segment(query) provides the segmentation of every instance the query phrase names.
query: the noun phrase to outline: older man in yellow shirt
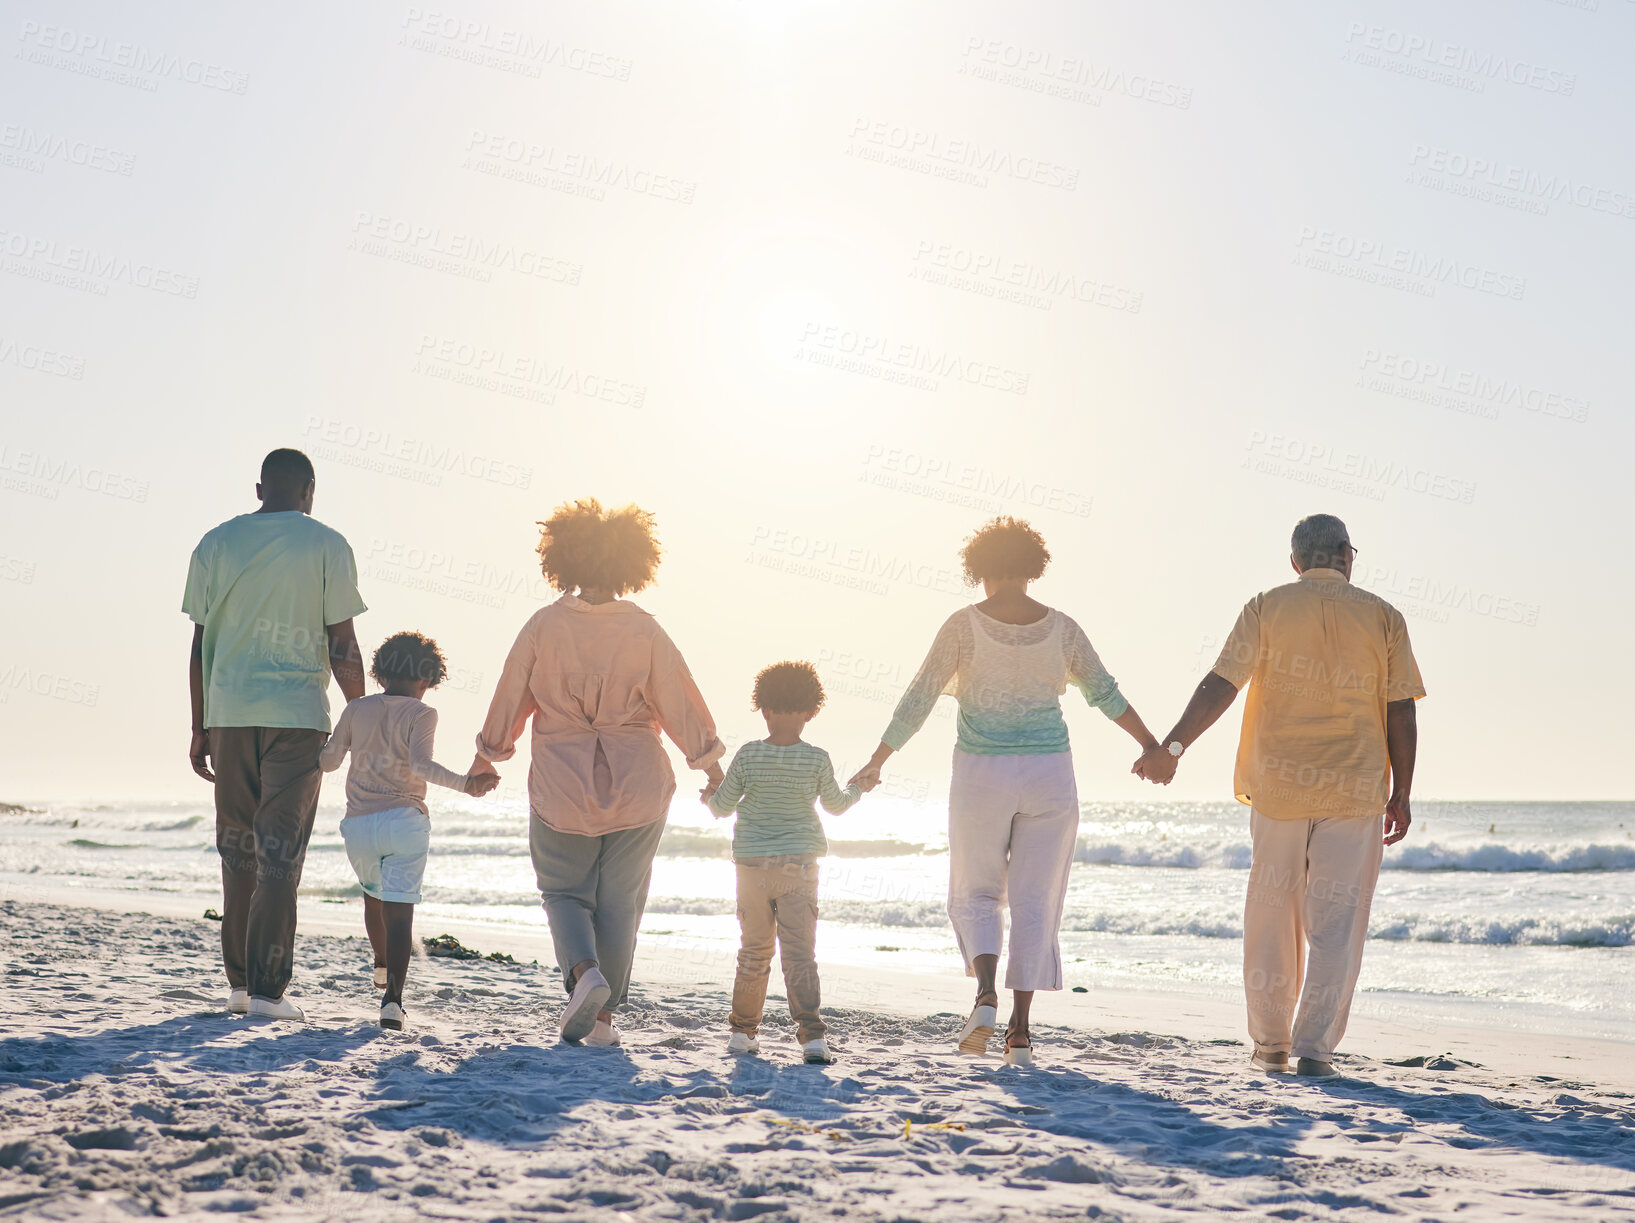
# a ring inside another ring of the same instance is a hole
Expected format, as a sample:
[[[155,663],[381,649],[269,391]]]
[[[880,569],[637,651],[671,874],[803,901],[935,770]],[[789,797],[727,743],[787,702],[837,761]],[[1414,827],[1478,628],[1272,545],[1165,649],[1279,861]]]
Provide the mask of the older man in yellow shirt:
[[[1411,822],[1410,793],[1417,743],[1415,701],[1425,695],[1402,615],[1385,600],[1349,584],[1355,550],[1342,520],[1322,513],[1302,519],[1293,532],[1291,561],[1299,580],[1264,592],[1247,602],[1213,669],[1197,687],[1183,715],[1161,745],[1143,755],[1133,770],[1147,779],[1168,784],[1185,749],[1223,714],[1246,683],[1249,687],[1235,769],[1234,793],[1251,808],[1252,863],[1245,907],[1244,966],[1253,1065],[1270,1072],[1288,1071],[1291,1054],[1301,1075],[1333,1075],[1332,1055],[1345,1030],[1366,939],[1370,906],[1385,846],[1403,839]]]

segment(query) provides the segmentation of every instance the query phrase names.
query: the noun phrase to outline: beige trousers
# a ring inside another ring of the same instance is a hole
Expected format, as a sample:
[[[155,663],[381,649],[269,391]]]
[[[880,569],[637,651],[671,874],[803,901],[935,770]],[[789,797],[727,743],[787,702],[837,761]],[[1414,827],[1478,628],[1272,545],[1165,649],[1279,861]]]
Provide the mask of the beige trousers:
[[[819,1015],[820,986],[815,954],[819,868],[813,855],[741,859],[737,861],[737,905],[742,934],[729,1023],[733,1030],[755,1036],[761,1022],[773,952],[776,947],[782,966],[790,1012],[798,1027],[797,1038],[802,1044],[823,1036],[827,1029]]]
[[[1251,810],[1252,862],[1244,916],[1244,972],[1249,1032],[1258,1049],[1328,1061],[1345,1032],[1368,929],[1370,908],[1383,856],[1383,816],[1275,820]]]

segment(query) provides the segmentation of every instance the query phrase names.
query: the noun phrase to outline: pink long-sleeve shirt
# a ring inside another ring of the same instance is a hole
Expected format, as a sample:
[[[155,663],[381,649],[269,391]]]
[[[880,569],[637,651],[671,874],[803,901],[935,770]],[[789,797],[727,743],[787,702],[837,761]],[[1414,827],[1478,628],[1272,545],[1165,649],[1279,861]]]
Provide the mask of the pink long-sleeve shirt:
[[[510,759],[530,717],[533,721],[528,785],[532,814],[559,832],[594,836],[648,824],[664,818],[677,784],[659,736],[661,730],[678,746],[691,768],[706,769],[725,754],[714,721],[678,649],[652,616],[625,599],[593,604],[567,594],[535,613],[522,628],[508,656],[477,743],[477,753],[494,762]]]

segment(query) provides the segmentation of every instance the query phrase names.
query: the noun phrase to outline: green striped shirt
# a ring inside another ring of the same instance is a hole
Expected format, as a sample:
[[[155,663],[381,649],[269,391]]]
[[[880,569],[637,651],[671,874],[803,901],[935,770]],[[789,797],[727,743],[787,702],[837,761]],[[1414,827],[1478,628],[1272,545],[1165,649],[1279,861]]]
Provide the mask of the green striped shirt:
[[[717,815],[724,816],[737,812],[733,841],[733,858],[827,853],[827,843],[813,803],[819,799],[828,813],[841,814],[859,800],[862,792],[855,784],[842,789],[837,783],[828,753],[803,741],[781,747],[759,739],[742,745],[737,751],[709,805]]]

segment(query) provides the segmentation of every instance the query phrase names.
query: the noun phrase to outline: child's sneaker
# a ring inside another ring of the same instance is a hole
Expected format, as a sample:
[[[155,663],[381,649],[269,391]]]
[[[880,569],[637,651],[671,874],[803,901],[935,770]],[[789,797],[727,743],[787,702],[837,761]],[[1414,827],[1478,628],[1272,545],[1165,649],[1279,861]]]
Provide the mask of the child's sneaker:
[[[380,1009],[379,1022],[382,1029],[393,1030],[403,1030],[406,1014],[401,1005],[396,1003],[387,1003],[382,1005]]]
[[[759,1051],[758,1039],[745,1033],[735,1031],[731,1035],[727,1044],[727,1053],[734,1055],[757,1055]]]
[[[820,1037],[802,1044],[802,1052],[805,1063],[826,1065],[834,1063],[834,1059],[824,1038]]]

